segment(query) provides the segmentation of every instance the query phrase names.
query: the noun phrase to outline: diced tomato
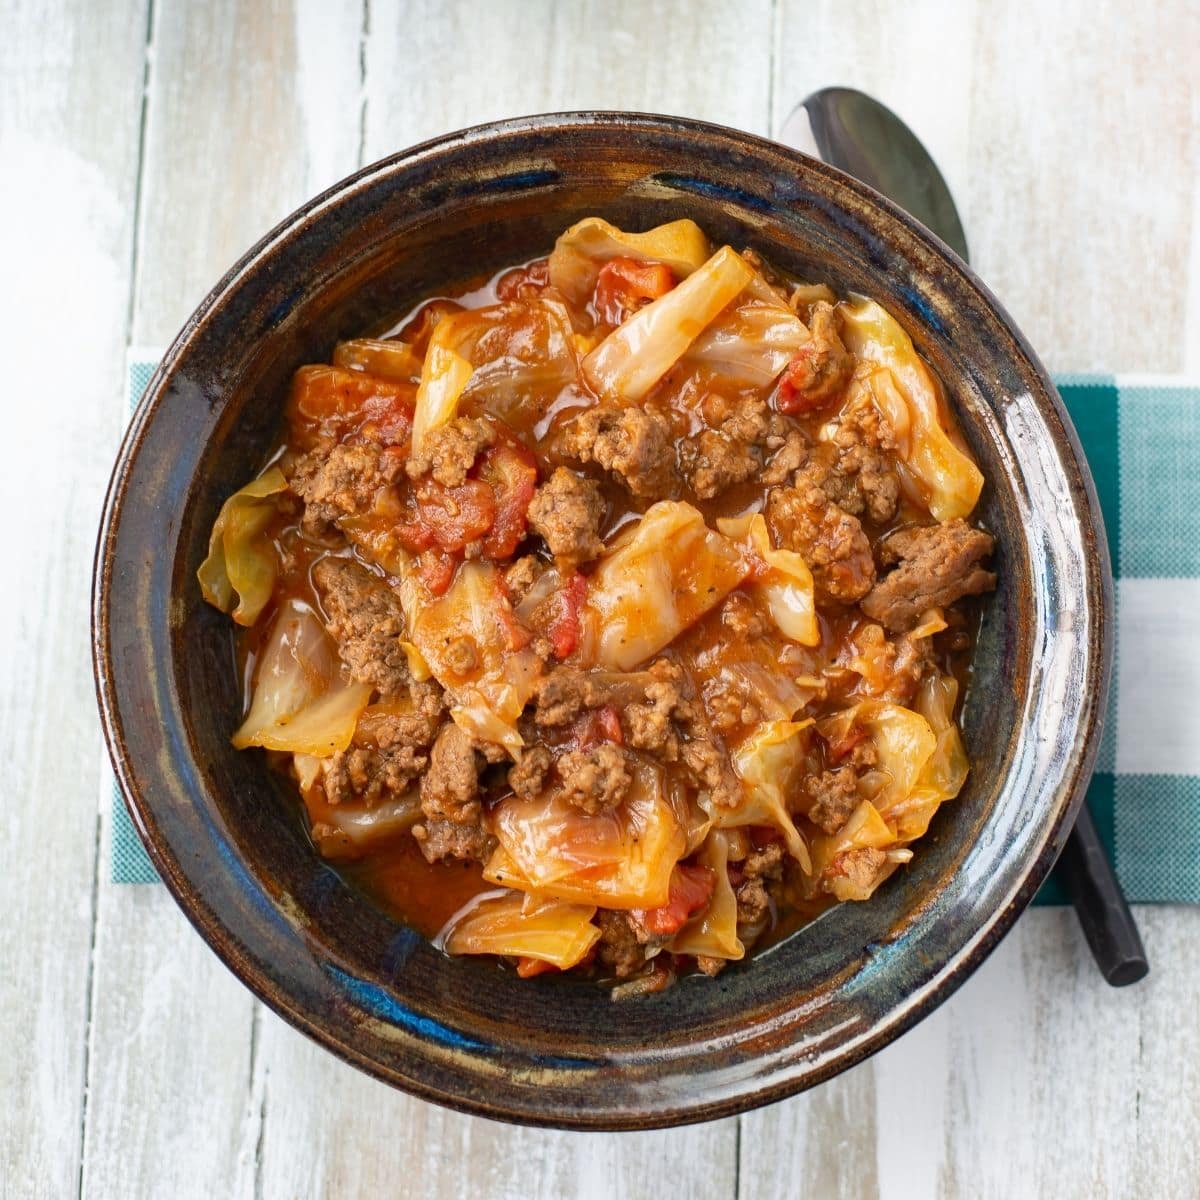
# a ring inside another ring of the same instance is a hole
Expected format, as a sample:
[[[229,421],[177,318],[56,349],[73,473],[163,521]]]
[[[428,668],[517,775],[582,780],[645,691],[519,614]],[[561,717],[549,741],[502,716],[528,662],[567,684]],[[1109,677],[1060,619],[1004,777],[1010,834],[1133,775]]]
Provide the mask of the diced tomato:
[[[360,372],[324,365],[302,366],[293,377],[286,411],[292,444],[308,449],[319,440],[331,437],[339,441],[365,430],[377,441],[390,445],[402,445],[410,440],[415,403],[416,386],[408,382],[382,379]]]
[[[580,609],[586,597],[587,587],[586,579],[576,572],[554,598],[557,611],[547,628],[547,635],[551,642],[555,656],[561,660],[566,659],[577,647],[580,634]]]
[[[482,481],[469,479],[455,487],[447,487],[432,480],[422,484],[417,494],[417,512],[416,529],[411,532],[405,525],[400,533],[402,540],[416,542],[422,539],[426,530],[432,535],[432,543],[447,552],[460,552],[471,542],[481,538],[491,529],[496,515],[495,502],[492,490]]]
[[[605,739],[620,745],[624,745],[624,738],[619,715],[615,707],[607,705],[593,711],[600,730],[604,735]]]
[[[496,561],[510,558],[526,533],[528,508],[533,498],[537,480],[536,460],[530,451],[497,422],[498,440],[482,457],[475,471],[478,479],[490,487],[493,495],[495,514],[491,528],[484,541],[483,554]]]
[[[525,956],[518,957],[517,972],[522,979],[528,979],[547,972],[559,970],[553,964],[537,959]]]
[[[829,405],[838,393],[836,388],[818,386],[818,368],[814,358],[821,352],[815,342],[809,342],[800,348],[785,369],[776,397],[776,406],[779,412],[792,415],[815,412]]]
[[[506,601],[496,606],[496,613],[498,620],[505,632],[508,649],[513,652],[519,651],[529,644],[532,639],[532,634],[516,618],[510,604]]]
[[[549,284],[548,259],[543,258],[530,263],[524,267],[515,268],[504,273],[496,283],[495,291],[498,299],[506,302],[527,296],[531,291],[539,291]]]
[[[593,305],[599,320],[610,325],[618,325],[628,316],[646,303],[664,295],[676,285],[677,280],[671,269],[663,264],[644,262],[629,258],[613,258],[602,267],[597,278],[593,299]]]
[[[623,746],[624,737],[618,712],[611,704],[596,709],[588,710],[579,715],[568,727],[566,737],[560,745],[560,750],[588,750],[609,741]]]
[[[657,935],[673,935],[685,924],[694,913],[702,909],[709,901],[715,888],[716,878],[712,870],[706,866],[676,865],[671,874],[667,904],[654,909],[634,910],[634,915],[649,933]]]
[[[460,557],[433,550],[426,550],[419,558],[419,573],[423,583],[433,596],[441,596],[448,590],[460,561]]]
[[[849,729],[836,740],[828,743],[828,756],[831,762],[839,761],[851,753],[855,747],[869,737],[869,731],[860,725],[851,725]]]

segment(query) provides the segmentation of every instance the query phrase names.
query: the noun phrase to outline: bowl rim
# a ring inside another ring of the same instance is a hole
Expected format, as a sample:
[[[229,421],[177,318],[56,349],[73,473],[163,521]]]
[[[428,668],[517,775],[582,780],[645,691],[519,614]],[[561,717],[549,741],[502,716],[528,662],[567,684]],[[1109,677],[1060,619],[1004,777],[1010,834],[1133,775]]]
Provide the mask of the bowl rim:
[[[161,358],[123,436],[105,496],[93,563],[91,607],[92,658],[98,707],[107,750],[133,823],[164,885],[205,942],[253,994],[300,1031],[363,1072],[412,1094],[462,1112],[528,1125],[592,1131],[661,1128],[729,1116],[785,1098],[832,1078],[888,1045],[948,999],[985,960],[1031,900],[1061,852],[1094,769],[1107,705],[1113,650],[1113,583],[1102,513],[1090,471],[1074,427],[1048,374],[1003,305],[955,252],[909,214],[856,178],[779,142],[730,127],[683,117],[618,110],[580,110],[536,114],[488,122],[431,138],[365,166],[322,191],[275,225],[230,267],[191,314]],[[751,153],[780,154],[878,209],[945,260],[996,317],[1042,390],[1031,397],[1039,410],[1057,423],[1086,504],[1080,506],[1083,539],[1091,549],[1086,582],[1090,620],[1083,638],[1091,649],[1090,707],[1084,716],[1058,792],[1058,810],[1005,902],[980,919],[973,935],[867,1033],[824,1054],[806,1071],[772,1083],[769,1077],[743,1082],[736,1091],[668,1107],[651,1100],[632,1117],[610,1108],[554,1114],[442,1089],[382,1064],[308,1014],[277,988],[252,956],[221,935],[226,928],[181,871],[177,855],[162,836],[139,783],[116,694],[109,594],[116,538],[126,499],[129,472],[165,396],[163,385],[176,368],[193,334],[243,277],[270,256],[274,248],[373,178],[381,179],[431,156],[512,134],[535,132],[565,135],[573,129],[608,125],[633,136],[638,129],[733,140]]]

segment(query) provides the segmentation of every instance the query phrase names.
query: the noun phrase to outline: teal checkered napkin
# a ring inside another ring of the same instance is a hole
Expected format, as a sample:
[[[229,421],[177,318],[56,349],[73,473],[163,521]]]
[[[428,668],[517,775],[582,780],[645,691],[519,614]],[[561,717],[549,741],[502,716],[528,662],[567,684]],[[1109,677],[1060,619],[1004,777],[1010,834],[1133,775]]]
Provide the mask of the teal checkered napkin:
[[[1169,380],[1128,377],[1064,377],[1057,381],[1093,471],[1107,529],[1116,580],[1117,610],[1117,660],[1108,718],[1088,801],[1127,895],[1131,901],[1200,903],[1200,709],[1194,707],[1200,678],[1200,388]],[[114,883],[156,882],[157,878],[114,783],[112,805],[111,870]],[[148,383],[156,363],[147,355],[129,362],[129,401],[132,410]],[[1038,901],[1051,904],[1063,899],[1050,881]]]

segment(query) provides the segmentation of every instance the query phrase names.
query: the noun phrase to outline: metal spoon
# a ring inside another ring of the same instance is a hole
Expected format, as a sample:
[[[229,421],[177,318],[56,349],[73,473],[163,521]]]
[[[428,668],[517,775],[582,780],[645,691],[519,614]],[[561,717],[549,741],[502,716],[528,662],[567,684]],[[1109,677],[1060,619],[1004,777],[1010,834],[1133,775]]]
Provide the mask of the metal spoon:
[[[965,234],[949,189],[929,153],[903,121],[878,101],[854,89],[832,86],[813,93],[794,110],[783,125],[778,141],[840,168],[878,191],[925,224],[965,261],[969,258]],[[1123,987],[1144,978],[1149,968],[1139,932],[1085,802],[1054,870],[1071,898],[1092,953],[1107,983]]]

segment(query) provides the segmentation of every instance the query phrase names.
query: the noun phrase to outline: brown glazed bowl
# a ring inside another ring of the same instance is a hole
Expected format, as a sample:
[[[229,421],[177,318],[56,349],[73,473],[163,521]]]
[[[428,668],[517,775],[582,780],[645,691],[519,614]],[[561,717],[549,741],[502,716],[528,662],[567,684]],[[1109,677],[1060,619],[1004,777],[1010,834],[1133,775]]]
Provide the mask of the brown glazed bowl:
[[[870,189],[826,165],[752,136],[684,119],[582,112],[502,122],[438,139],[368,168],[305,206],[261,241],[209,294],[166,354],[133,421],[117,461],[100,530],[94,589],[94,656],[100,707],[114,765],[144,842],[167,887],[215,952],[267,1005],[349,1062],[414,1094],[484,1116],[569,1128],[647,1128],[724,1116],[816,1085],[882,1047],[944,1000],[984,960],[1035,893],[1068,834],[1098,746],[1110,658],[1111,581],[1098,503],[1074,433],[1044,370],[994,298],[952,251]],[[997,536],[999,589],[987,605],[963,722],[973,770],[961,798],[943,807],[915,859],[867,903],[841,905],[781,943],[712,979],[690,978],[661,994],[615,1004],[604,990],[568,978],[521,980],[485,961],[449,958],[369,905],[314,853],[289,790],[257,753],[236,753],[228,740],[241,715],[229,620],[202,601],[195,578],[219,504],[258,470],[276,427],[289,375],[301,363],[326,360],[335,342],[458,280],[547,252],[560,230],[589,213],[637,230],[686,215],[717,241],[756,248],[791,273],[879,299],[901,322],[956,398],[963,426],[988,481],[978,515]]]

